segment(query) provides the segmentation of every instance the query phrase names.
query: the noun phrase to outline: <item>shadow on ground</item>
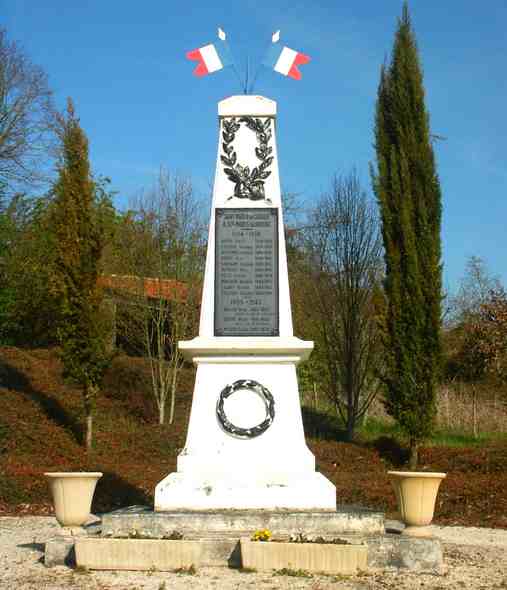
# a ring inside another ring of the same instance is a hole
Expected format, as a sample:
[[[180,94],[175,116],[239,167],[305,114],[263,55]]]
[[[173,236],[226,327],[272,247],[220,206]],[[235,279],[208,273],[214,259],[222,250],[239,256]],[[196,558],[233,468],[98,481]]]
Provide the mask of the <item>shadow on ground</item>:
[[[123,507],[135,505],[153,505],[153,497],[141,488],[132,484],[113,472],[104,472],[103,477],[99,479],[95,493],[92,509],[92,513],[108,512]]]
[[[17,547],[22,548],[24,548],[38,551],[43,553],[45,550],[45,543],[40,543],[32,542],[34,543],[29,543],[17,545]]]
[[[44,393],[33,388],[29,379],[20,371],[11,365],[0,359],[0,386],[16,391],[38,404],[50,420],[71,432],[78,444],[82,444],[84,440],[83,431],[79,422],[64,409],[62,405],[58,401]]]
[[[302,407],[302,413],[305,435],[311,438],[341,442],[348,442],[346,432],[342,427],[338,418],[328,414],[322,413],[312,408],[306,407]]]
[[[369,446],[377,450],[379,456],[390,464],[395,467],[403,467],[408,461],[409,457],[409,453],[408,449],[401,447],[399,443],[392,438],[385,436],[381,436],[367,446]]]

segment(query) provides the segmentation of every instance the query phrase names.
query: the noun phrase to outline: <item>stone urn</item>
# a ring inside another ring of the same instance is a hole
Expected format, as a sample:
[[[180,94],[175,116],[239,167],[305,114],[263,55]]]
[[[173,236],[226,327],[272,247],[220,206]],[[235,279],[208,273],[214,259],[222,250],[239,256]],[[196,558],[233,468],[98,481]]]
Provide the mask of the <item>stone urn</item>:
[[[55,514],[57,520],[61,526],[66,527],[81,526],[89,519],[90,515],[92,500],[97,482],[103,474],[100,472],[49,472],[44,474],[48,479],[53,499]]]
[[[419,537],[431,537],[428,527],[433,519],[436,497],[441,481],[446,477],[446,473],[428,472],[411,472],[389,471],[388,475],[393,486],[395,493],[401,518],[406,526],[402,534]]]

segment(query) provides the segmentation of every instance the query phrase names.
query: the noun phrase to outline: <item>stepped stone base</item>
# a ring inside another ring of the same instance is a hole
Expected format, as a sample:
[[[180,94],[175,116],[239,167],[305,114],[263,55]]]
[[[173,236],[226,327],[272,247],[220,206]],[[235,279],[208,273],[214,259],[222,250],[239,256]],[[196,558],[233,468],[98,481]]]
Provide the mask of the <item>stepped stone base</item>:
[[[367,567],[373,569],[392,567],[409,570],[439,572],[443,563],[441,543],[435,538],[426,539],[409,537],[399,533],[385,533],[383,513],[363,509],[342,507],[335,512],[325,511],[246,511],[240,510],[216,511],[154,512],[148,507],[135,506],[103,515],[101,524],[84,527],[85,536],[57,537],[46,542],[46,566],[71,565],[76,546],[77,565],[94,569],[144,569],[143,560],[132,562],[131,553],[144,554],[143,543],[152,543],[154,550],[146,554],[146,568],[169,569],[173,567],[168,560],[168,538],[175,532],[182,533],[185,540],[198,542],[200,558],[197,562],[202,566],[242,567],[240,538],[251,537],[254,531],[264,528],[270,529],[276,539],[284,540],[300,533],[308,537],[321,536],[326,539],[339,537],[354,545],[367,545]],[[156,564],[152,562],[157,554],[160,558]]]
[[[267,528],[276,536],[282,537],[300,533],[310,536],[336,535],[346,533],[359,533],[365,535],[384,534],[384,513],[361,509],[343,507],[333,511],[309,511],[227,510],[155,512],[148,508],[135,506],[102,515],[102,537],[128,538],[134,535],[145,538],[162,538],[169,535],[174,531],[181,532],[185,538],[199,538],[216,535],[226,538],[252,535],[256,530]]]

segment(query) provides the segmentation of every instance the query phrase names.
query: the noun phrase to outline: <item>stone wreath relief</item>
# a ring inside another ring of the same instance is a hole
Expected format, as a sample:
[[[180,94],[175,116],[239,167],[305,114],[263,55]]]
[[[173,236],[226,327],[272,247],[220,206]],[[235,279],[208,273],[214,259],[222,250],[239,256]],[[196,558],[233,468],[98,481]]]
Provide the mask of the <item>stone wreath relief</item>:
[[[235,184],[234,193],[229,199],[234,197],[242,199],[256,200],[268,200],[265,196],[264,181],[272,174],[269,168],[273,161],[272,149],[269,145],[272,135],[271,128],[271,118],[262,119],[245,116],[239,118],[233,117],[223,119],[222,142],[223,155],[221,155],[221,161],[225,165],[224,171],[230,181]],[[257,144],[254,155],[261,161],[259,165],[250,170],[249,166],[242,166],[237,160],[237,155],[233,145],[236,134],[242,123],[256,134]]]

